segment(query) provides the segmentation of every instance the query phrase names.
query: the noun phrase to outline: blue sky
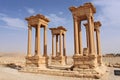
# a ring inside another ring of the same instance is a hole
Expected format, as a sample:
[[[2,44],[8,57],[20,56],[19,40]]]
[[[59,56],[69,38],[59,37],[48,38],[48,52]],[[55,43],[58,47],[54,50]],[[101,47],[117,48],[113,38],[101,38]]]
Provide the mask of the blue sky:
[[[120,14],[119,7],[120,9],[120,0],[0,0],[0,52],[13,52],[26,53],[27,49],[27,22],[25,21],[25,17],[28,17],[32,15],[39,14],[39,13],[44,15],[49,18],[51,22],[49,22],[48,28],[52,27],[56,27],[61,25],[65,27],[68,31],[67,32],[67,54],[72,54],[74,53],[73,29],[73,22],[71,13],[68,8],[71,6],[79,6],[85,3],[86,2],[92,2],[95,6],[97,10],[97,13],[93,16],[95,16],[95,21],[99,20],[102,24],[101,31],[101,40],[102,52],[105,53],[113,52],[116,53],[120,52],[120,35],[119,37],[120,31]],[[50,55],[51,51],[51,33],[48,29],[48,52]],[[83,47],[85,47],[85,30],[83,26],[82,25],[83,33]],[[33,50],[34,48],[34,28],[33,30]],[[41,33],[41,38],[43,39],[42,33]],[[41,44],[42,44],[42,40],[41,39]],[[41,45],[42,48],[43,45]]]

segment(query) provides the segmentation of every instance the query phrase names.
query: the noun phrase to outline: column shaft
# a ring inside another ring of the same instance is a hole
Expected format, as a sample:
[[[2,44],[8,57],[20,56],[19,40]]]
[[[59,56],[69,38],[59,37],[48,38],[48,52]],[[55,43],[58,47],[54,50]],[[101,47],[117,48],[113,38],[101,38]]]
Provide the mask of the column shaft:
[[[59,44],[60,51],[60,55],[63,56],[62,49],[62,43],[63,45],[62,40],[62,33],[60,33],[60,46]]]
[[[88,51],[89,51],[89,34],[88,25],[85,26],[86,30],[86,35],[87,47]],[[88,52],[88,53],[89,53],[89,52]]]
[[[73,18],[74,22],[74,53],[75,55],[79,55],[79,50],[78,37],[78,23],[76,18]]]
[[[66,34],[64,34],[63,39],[63,56],[66,56]]]
[[[56,55],[58,52],[58,35],[56,35]]]
[[[32,27],[30,26],[28,26],[28,48],[27,53],[27,57],[30,57],[31,56],[31,52],[32,40]]]
[[[101,55],[101,51],[100,40],[100,31],[98,30],[96,30],[96,36],[97,48],[97,54],[100,55]]]
[[[92,28],[93,41],[93,50],[95,55],[97,55],[95,44],[95,40],[94,36],[95,38],[94,33],[94,17],[92,15],[91,24],[92,22],[92,26],[93,30]]]
[[[81,22],[78,22],[78,38],[79,42],[78,40],[79,44],[79,54],[82,55],[83,55],[82,46],[82,35],[81,26]]]
[[[95,49],[94,40],[94,34],[93,36],[94,32],[94,27],[93,29],[94,25],[93,27],[91,17],[90,15],[88,18],[88,26],[89,38],[89,52],[90,54],[94,54],[95,56],[95,50],[94,47]]]
[[[47,55],[47,27],[45,25],[44,30],[44,51],[43,56],[46,57]]]
[[[35,56],[37,53],[37,28],[35,28]]]
[[[55,57],[54,50],[54,35],[52,33],[52,57]]]
[[[37,52],[36,56],[40,56],[41,55],[40,52],[40,24],[38,24],[37,29]]]

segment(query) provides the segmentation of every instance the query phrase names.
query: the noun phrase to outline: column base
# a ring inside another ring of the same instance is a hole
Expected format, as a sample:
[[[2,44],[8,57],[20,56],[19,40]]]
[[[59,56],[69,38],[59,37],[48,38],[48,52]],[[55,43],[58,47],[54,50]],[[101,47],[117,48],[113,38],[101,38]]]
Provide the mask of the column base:
[[[73,65],[73,69],[77,69],[75,68],[82,69],[91,69],[96,67],[97,65],[97,57],[94,55],[82,56],[84,55],[80,55],[78,56],[73,56],[74,64]]]
[[[97,61],[99,66],[102,65],[102,55],[98,55],[97,57]]]
[[[98,79],[102,77],[106,72],[107,69],[106,66],[102,65],[100,66],[99,66],[92,68],[84,69],[78,68],[74,68],[74,71],[77,71],[79,74],[80,76],[80,74],[84,77],[89,78],[90,77]]]
[[[56,57],[52,57],[51,60],[51,65],[66,65],[67,63],[67,57],[63,56],[62,57],[60,56],[54,56]]]
[[[48,66],[48,57],[35,56],[31,56],[33,57],[26,57],[26,66],[29,67],[42,67],[47,68]]]

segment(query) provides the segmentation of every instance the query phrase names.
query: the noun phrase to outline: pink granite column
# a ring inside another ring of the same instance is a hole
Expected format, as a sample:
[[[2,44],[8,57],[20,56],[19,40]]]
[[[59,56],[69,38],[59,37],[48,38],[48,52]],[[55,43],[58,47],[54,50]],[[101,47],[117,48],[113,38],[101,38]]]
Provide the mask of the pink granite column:
[[[44,51],[43,56],[46,57],[47,57],[47,26],[45,26],[44,29]]]
[[[81,26],[81,22],[78,22],[78,36],[79,48],[79,54],[82,55],[83,55],[83,51],[82,44],[82,35]]]

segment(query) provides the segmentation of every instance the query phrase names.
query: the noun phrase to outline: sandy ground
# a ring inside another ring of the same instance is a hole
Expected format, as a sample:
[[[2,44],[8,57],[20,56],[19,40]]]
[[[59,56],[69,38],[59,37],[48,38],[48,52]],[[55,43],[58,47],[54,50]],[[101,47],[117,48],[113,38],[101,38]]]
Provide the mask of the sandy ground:
[[[18,72],[18,70],[10,68],[11,67],[6,67],[1,64],[5,63],[4,64],[10,63],[14,63],[22,65],[24,65],[25,60],[24,56],[7,56],[3,55],[5,56],[2,55],[0,58],[0,80],[97,80],[95,79],[80,78],[70,77],[55,76],[49,75],[38,74],[28,73]],[[115,76],[114,74],[114,70],[120,70],[120,69],[111,67],[110,69],[109,66],[105,75],[102,75],[104,76],[100,79],[96,79],[99,80],[120,80],[120,76]],[[117,58],[103,58],[103,62],[106,63],[120,63],[120,57],[115,57]],[[72,64],[72,60],[69,56],[68,63],[71,64]]]
[[[115,76],[114,74],[114,70],[120,70],[120,69],[114,68],[109,68],[107,73],[100,79],[92,79],[82,78],[68,77],[57,76],[45,75],[39,74],[27,73],[19,72],[15,69],[10,68],[8,67],[0,66],[0,80],[120,80],[120,76]]]

